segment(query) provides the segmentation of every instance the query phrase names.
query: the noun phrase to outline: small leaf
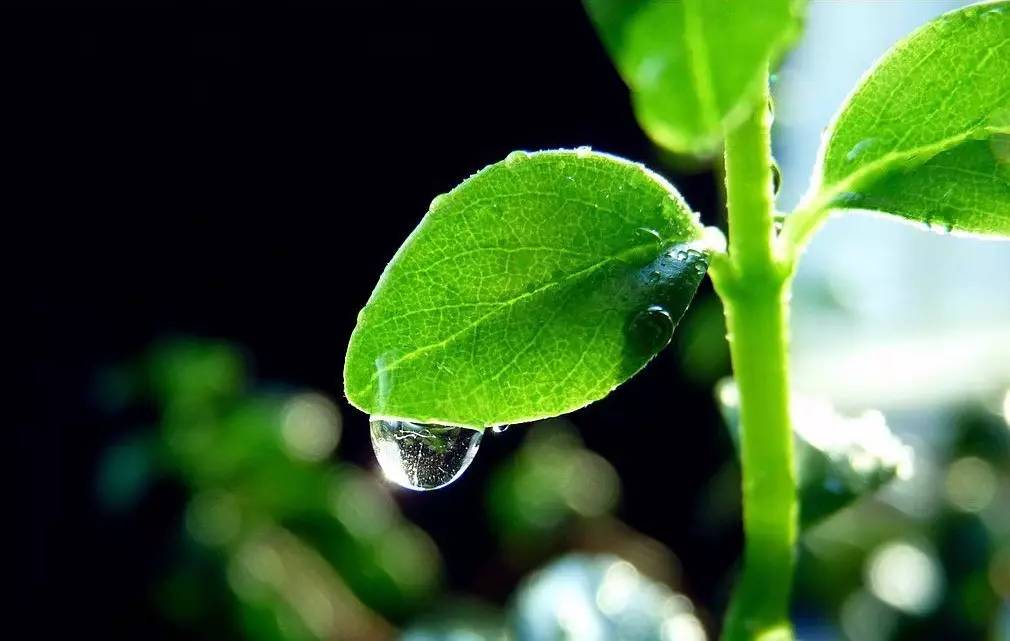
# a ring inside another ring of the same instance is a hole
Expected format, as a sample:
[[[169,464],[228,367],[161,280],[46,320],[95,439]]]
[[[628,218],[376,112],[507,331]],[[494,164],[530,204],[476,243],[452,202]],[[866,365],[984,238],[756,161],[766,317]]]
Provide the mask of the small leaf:
[[[434,199],[430,210],[387,267],[359,318],[349,344],[344,373],[345,391],[350,403],[372,415],[478,428],[533,420],[572,411],[602,397],[645,365],[666,344],[707,268],[707,256],[697,244],[703,228],[671,185],[642,166],[616,157],[582,150],[517,153],[476,173],[449,193]]]
[[[814,206],[877,211],[893,214],[946,231],[955,230],[978,234],[1010,236],[1010,2],[1003,1],[967,7],[947,14],[921,28],[886,54],[849,98],[825,135],[821,151],[820,170],[808,199]]]
[[[913,451],[891,432],[882,414],[872,410],[855,417],[841,416],[829,403],[794,394],[791,407],[797,467],[801,525],[808,527],[845,507],[864,495],[872,493],[896,478],[908,478],[913,472]],[[726,378],[717,387],[717,397],[725,421],[736,443],[739,432],[739,397],[735,382]]]
[[[586,8],[620,73],[631,90],[637,118],[646,132],[657,144],[676,152],[705,156],[713,154],[721,143],[724,128],[732,128],[749,114],[768,68],[799,33],[804,0],[763,0],[759,2],[743,2],[734,0],[584,0]]]

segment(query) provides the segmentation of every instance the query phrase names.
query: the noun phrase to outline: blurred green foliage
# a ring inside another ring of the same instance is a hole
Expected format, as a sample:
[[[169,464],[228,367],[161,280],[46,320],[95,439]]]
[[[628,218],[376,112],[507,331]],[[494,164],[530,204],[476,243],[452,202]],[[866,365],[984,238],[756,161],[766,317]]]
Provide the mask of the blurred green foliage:
[[[243,352],[222,342],[181,340],[159,344],[139,363],[104,376],[102,390],[117,407],[148,406],[158,418],[156,427],[139,429],[108,448],[97,478],[98,497],[107,511],[124,511],[138,504],[153,481],[166,478],[181,483],[189,494],[170,568],[153,595],[165,615],[194,631],[266,641],[323,639],[433,641],[538,641],[544,639],[704,640],[706,615],[669,587],[676,562],[663,546],[614,520],[622,489],[619,474],[604,458],[586,448],[570,422],[556,418],[493,438],[522,438],[516,450],[493,469],[485,493],[488,524],[498,543],[498,558],[487,560],[510,581],[527,576],[506,604],[443,593],[441,555],[430,537],[403,517],[388,484],[375,473],[338,459],[342,420],[336,405],[322,394],[253,384]],[[1010,432],[1002,397],[986,410],[975,407],[946,414],[944,438],[897,439],[874,412],[851,420],[826,406],[808,402],[797,414],[808,422],[798,429],[805,529],[797,588],[800,630],[805,640],[892,641],[965,638],[1007,641],[1010,612]],[[711,532],[735,528],[739,508],[735,464],[729,465],[702,502]],[[731,388],[721,386],[718,395],[732,420]]]

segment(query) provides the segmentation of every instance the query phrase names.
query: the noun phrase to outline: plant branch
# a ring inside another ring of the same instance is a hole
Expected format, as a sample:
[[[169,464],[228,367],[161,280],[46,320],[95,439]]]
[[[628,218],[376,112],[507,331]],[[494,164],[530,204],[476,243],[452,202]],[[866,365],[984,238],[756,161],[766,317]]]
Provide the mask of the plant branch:
[[[743,477],[743,507],[745,542],[743,570],[726,617],[724,636],[728,641],[792,639],[788,615],[797,528],[797,502],[793,456],[793,438],[789,414],[787,343],[789,271],[776,254],[770,146],[770,121],[764,93],[750,118],[727,135],[725,152],[727,198],[729,214],[729,261],[711,275],[725,309],[734,374],[740,394],[740,452]]]

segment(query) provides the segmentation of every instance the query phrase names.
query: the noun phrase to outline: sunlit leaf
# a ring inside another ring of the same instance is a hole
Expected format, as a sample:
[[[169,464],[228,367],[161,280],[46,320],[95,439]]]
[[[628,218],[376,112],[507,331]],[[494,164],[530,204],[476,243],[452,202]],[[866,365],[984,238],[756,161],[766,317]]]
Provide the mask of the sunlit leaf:
[[[893,434],[879,412],[869,411],[854,417],[840,415],[826,402],[794,395],[791,405],[796,451],[801,523],[805,526],[812,525],[848,505],[860,497],[872,493],[894,479],[908,477],[912,472],[913,461],[911,449]],[[739,429],[739,399],[736,385],[730,380],[725,380],[718,385],[717,397],[725,420],[735,438]]]
[[[725,128],[739,123],[749,112],[769,66],[799,33],[803,0],[763,0],[757,3],[729,0],[585,0],[586,7],[619,71],[631,90],[637,117],[647,133],[655,142],[673,151],[707,156],[718,148]]]
[[[851,95],[825,136],[819,172],[807,202],[819,207],[872,210],[898,215],[942,230],[1010,236],[1010,2],[1004,1],[968,7],[946,14],[917,31],[886,54]]]
[[[702,227],[671,185],[639,164],[582,149],[573,151],[519,152],[482,170],[433,202],[430,210],[387,267],[359,318],[349,344],[344,373],[345,392],[351,403],[372,415],[477,428],[532,420],[568,412],[600,398],[643,367],[666,344],[706,270],[707,256],[701,246]]]

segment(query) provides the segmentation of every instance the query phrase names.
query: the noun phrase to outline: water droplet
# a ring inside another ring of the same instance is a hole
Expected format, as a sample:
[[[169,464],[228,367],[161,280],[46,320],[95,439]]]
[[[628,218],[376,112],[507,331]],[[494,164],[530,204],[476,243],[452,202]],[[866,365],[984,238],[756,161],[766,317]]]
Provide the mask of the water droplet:
[[[495,434],[501,434],[507,431],[510,425],[500,425],[492,427],[492,432]]]
[[[630,335],[637,349],[644,353],[654,353],[659,351],[669,342],[672,337],[675,326],[674,320],[669,312],[659,305],[651,305],[633,318],[630,328]]]
[[[431,490],[446,486],[456,480],[472,462],[479,447],[482,432],[466,428],[416,423],[397,419],[373,419],[370,423],[371,438],[374,451],[384,474],[391,481],[405,488],[416,490]]]
[[[640,227],[636,229],[636,236],[644,240],[646,239],[652,241],[661,242],[662,238],[660,234],[657,230],[645,227]]]
[[[644,250],[644,254],[651,258],[659,251],[663,241],[661,235],[657,230],[645,227],[640,227],[635,230],[634,237],[634,244],[636,248]]]
[[[776,161],[772,160],[771,168],[772,178],[773,194],[778,195],[781,186],[782,178],[780,167]]]
[[[846,160],[849,162],[856,160],[862,153],[876,142],[876,138],[868,138],[861,140],[850,149],[846,155]]]
[[[445,200],[446,196],[445,194],[439,194],[434,197],[431,202],[428,209],[432,211],[443,204]]]
[[[512,165],[518,162],[520,162],[528,158],[529,154],[524,151],[518,150],[510,153],[506,156],[505,161],[505,165]]]
[[[587,158],[592,154],[592,150],[590,146],[580,146],[575,149],[576,156],[580,158]]]
[[[682,249],[677,249],[673,254],[674,258],[679,261],[684,261],[688,259],[689,255],[688,250]]]

